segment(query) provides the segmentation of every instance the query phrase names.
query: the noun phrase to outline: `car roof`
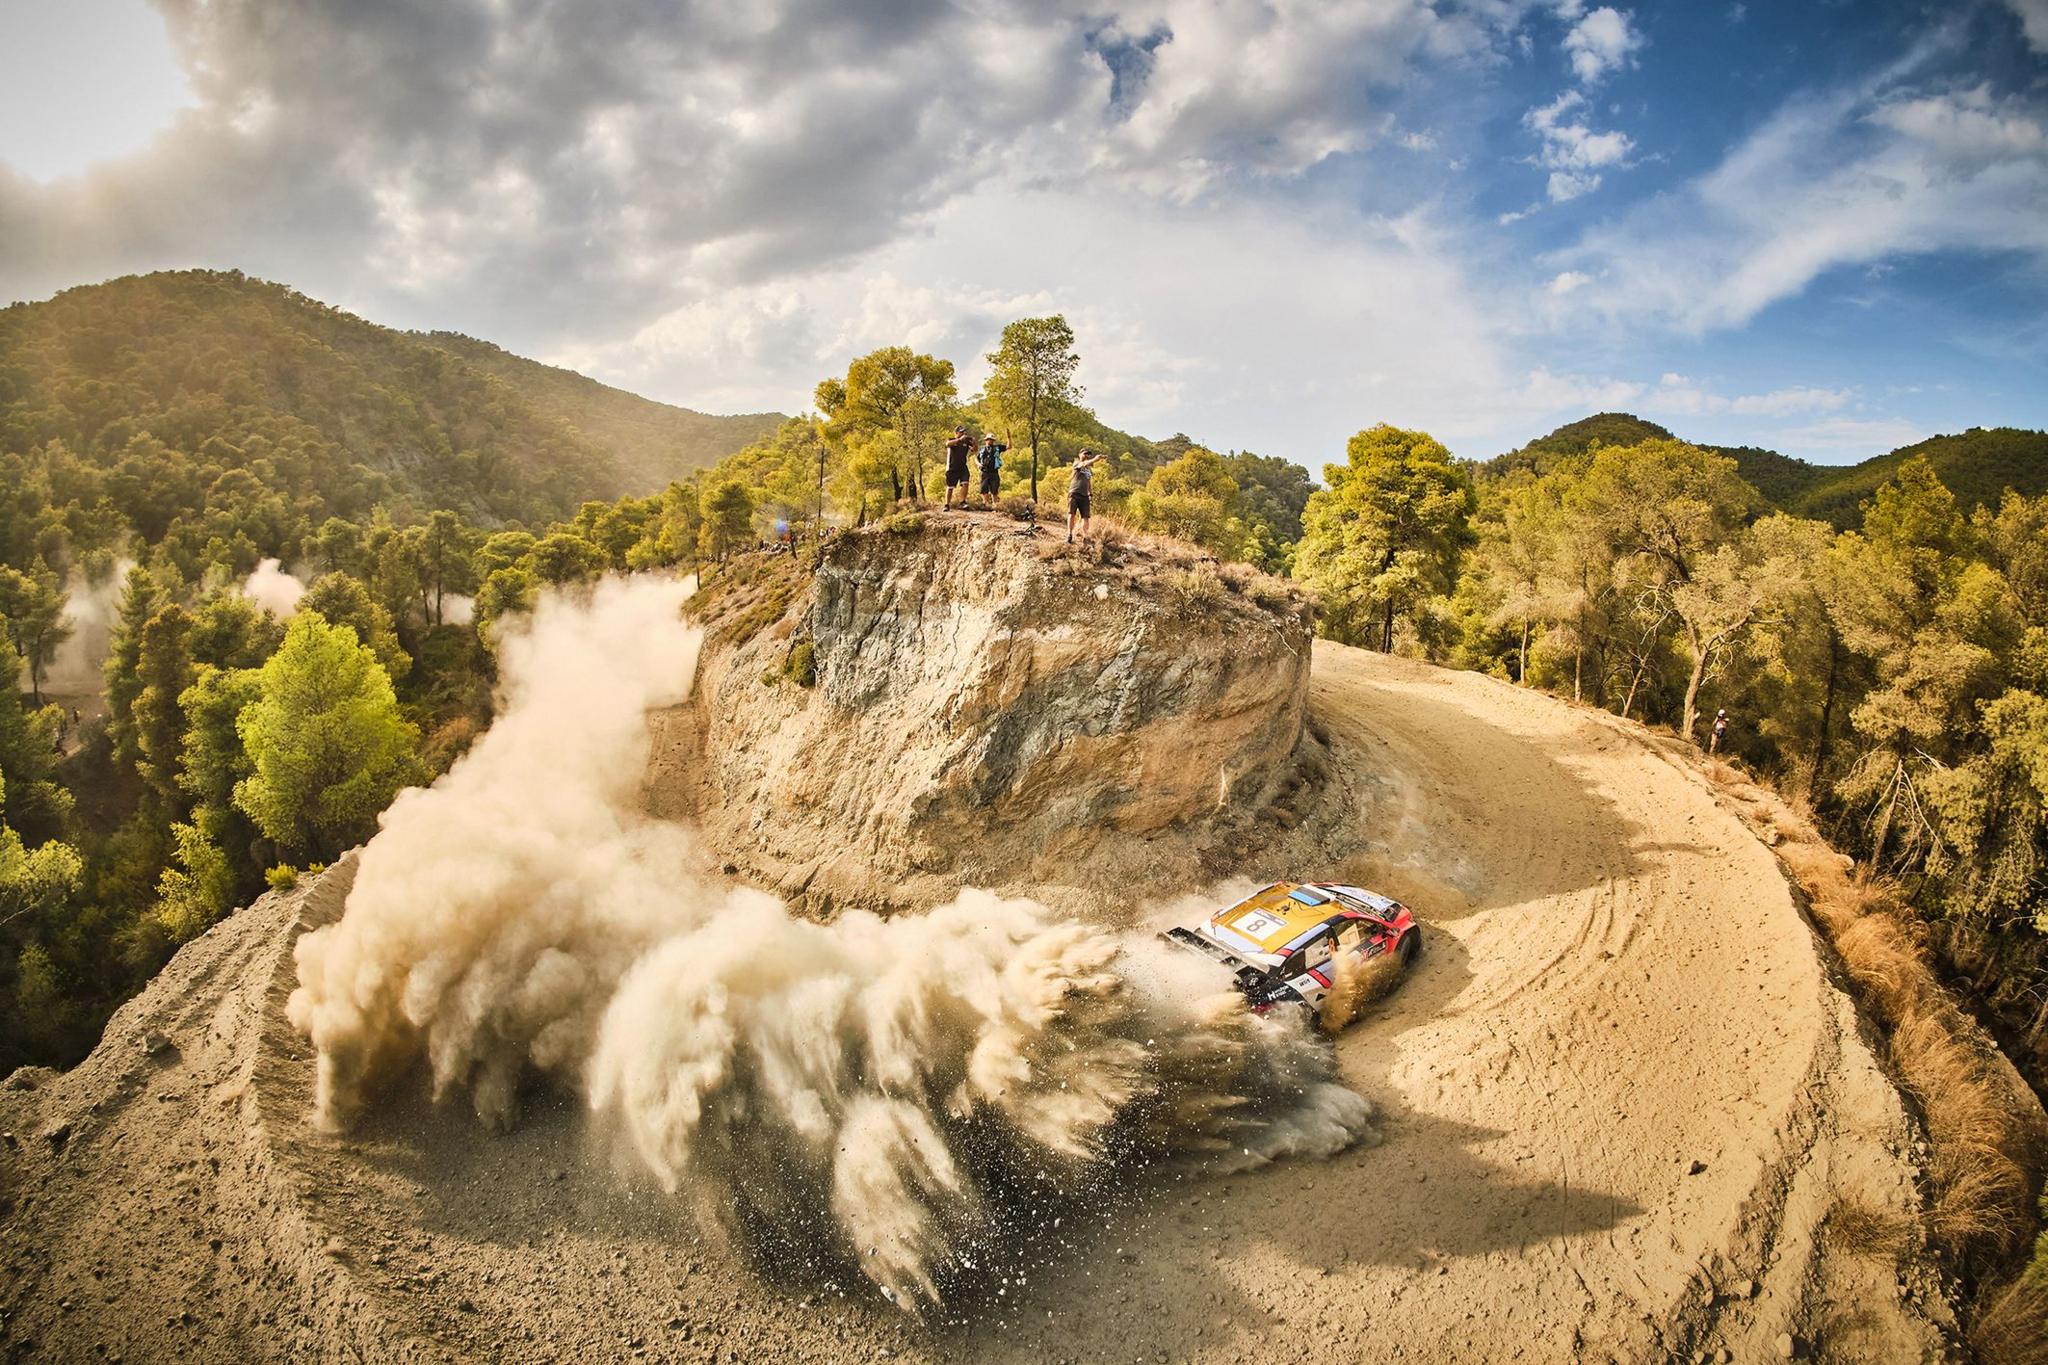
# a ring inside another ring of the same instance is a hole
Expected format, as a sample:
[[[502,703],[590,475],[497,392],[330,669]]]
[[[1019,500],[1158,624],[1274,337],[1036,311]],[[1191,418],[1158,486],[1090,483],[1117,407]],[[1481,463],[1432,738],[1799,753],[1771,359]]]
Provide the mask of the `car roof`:
[[[1332,891],[1313,885],[1279,881],[1214,914],[1210,922],[1211,931],[1222,931],[1239,943],[1265,954],[1284,954],[1311,941],[1323,927],[1335,921],[1354,917],[1356,912],[1339,901]]]

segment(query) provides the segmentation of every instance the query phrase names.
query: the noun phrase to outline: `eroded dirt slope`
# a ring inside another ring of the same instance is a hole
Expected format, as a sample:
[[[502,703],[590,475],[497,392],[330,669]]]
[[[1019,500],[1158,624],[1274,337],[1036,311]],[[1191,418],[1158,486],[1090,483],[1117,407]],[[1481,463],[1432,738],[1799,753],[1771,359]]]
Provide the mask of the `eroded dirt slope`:
[[[1826,1359],[1940,1358],[1950,1315],[1931,1265],[1837,1247],[1828,1216],[1843,1206],[1900,1215],[1915,1206],[1915,1138],[1771,857],[1684,766],[1611,719],[1496,683],[1318,643],[1310,701],[1374,854],[1349,871],[1410,899],[1427,919],[1431,944],[1412,980],[1338,1044],[1345,1077],[1384,1110],[1383,1144],[1324,1163],[1290,1163],[1216,1182],[1153,1178],[1100,1217],[1052,1210],[1030,1241],[1044,1253],[950,1321],[919,1325],[879,1302],[813,1282],[765,1280],[699,1237],[685,1209],[624,1182],[574,1111],[541,1110],[509,1137],[486,1137],[463,1112],[407,1097],[346,1140],[310,1131],[311,1056],[281,1017],[297,929],[337,913],[346,871],[307,894],[266,898],[185,950],[75,1072],[0,1092],[0,1180],[0,1350],[13,1359],[666,1359],[907,1359],[1306,1360],[1775,1357],[1780,1333]],[[1339,868],[1249,868],[1247,875],[1328,874]]]

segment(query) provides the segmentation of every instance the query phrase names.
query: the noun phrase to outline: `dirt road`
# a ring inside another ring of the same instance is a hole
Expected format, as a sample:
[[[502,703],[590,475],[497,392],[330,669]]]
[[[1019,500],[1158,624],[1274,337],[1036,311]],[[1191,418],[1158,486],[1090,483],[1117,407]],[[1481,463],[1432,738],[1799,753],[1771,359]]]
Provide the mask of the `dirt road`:
[[[616,1177],[601,1140],[567,1106],[535,1114],[509,1138],[485,1137],[461,1110],[408,1101],[343,1141],[307,1129],[312,1062],[281,1014],[297,927],[337,913],[346,872],[310,894],[266,898],[190,947],[114,1021],[99,1052],[71,1074],[19,1077],[0,1093],[0,1352],[10,1359],[719,1359],[1236,1360],[1777,1358],[1782,1345],[1827,1359],[1939,1359],[1952,1321],[1934,1270],[1916,1251],[1874,1253],[1851,1243],[1915,1207],[1916,1139],[1771,856],[1682,762],[1612,718],[1490,681],[1318,643],[1311,708],[1348,772],[1371,776],[1372,867],[1346,869],[1410,900],[1427,922],[1430,944],[1414,976],[1338,1044],[1344,1077],[1385,1111],[1382,1143],[1326,1163],[1291,1163],[1219,1181],[1153,1176],[1107,1210],[1049,1208],[1018,1271],[948,1321],[920,1325],[874,1300],[814,1282],[764,1281],[697,1236],[685,1211]]]

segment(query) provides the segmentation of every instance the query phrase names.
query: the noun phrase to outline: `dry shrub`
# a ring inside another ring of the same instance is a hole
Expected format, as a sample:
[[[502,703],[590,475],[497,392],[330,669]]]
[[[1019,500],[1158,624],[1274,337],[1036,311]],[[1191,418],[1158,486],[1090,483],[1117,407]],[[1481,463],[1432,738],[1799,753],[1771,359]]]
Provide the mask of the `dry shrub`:
[[[1883,1020],[1896,1026],[1936,1002],[1929,998],[1939,990],[1913,942],[1891,914],[1869,913],[1854,919],[1836,937],[1836,946],[1856,983]]]
[[[1928,1221],[1938,1241],[1960,1255],[1982,1249],[2002,1254],[2012,1251],[2031,1225],[2032,1184],[2026,1164],[2031,1142],[2025,1123],[2006,1104],[1995,1078],[1945,1001],[1919,1002],[1892,1034],[1891,1049],[1905,1082],[1920,1102],[1934,1150],[1932,1175],[1935,1195]]]
[[[1902,1255],[1911,1242],[1915,1225],[1911,1218],[1845,1197],[1835,1201],[1824,1222],[1822,1236],[1829,1246],[1844,1253],[1892,1260]]]
[[[1199,564],[1190,568],[1169,572],[1165,577],[1167,588],[1177,603],[1184,609],[1197,609],[1211,605],[1220,600],[1225,592],[1221,579],[1214,568],[1208,565]]]
[[[1119,518],[1105,514],[1090,519],[1090,536],[1105,548],[1122,547],[1133,543],[1138,533]]]
[[[997,503],[997,510],[1019,521],[1030,521],[1041,515],[1040,510],[1028,495],[1019,493],[1006,496],[999,499]],[[1043,515],[1049,518],[1051,514],[1049,508]]]
[[[467,715],[457,715],[440,724],[428,738],[424,748],[426,758],[435,771],[443,771],[468,750],[479,732],[479,727],[475,719]]]
[[[1243,595],[1256,585],[1261,575],[1257,569],[1250,565],[1239,562],[1230,562],[1222,565],[1219,570],[1219,575],[1225,587],[1231,592]]]
[[[1991,1299],[1990,1304],[1972,1326],[1968,1338],[1984,1365],[2048,1365],[2048,1276],[2037,1269],[2026,1273]]]

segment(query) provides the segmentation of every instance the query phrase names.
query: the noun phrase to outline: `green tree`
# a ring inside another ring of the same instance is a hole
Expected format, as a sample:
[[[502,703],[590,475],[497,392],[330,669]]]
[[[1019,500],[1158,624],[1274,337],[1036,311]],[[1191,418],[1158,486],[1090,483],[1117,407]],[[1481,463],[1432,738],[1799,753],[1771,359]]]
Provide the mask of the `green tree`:
[[[258,668],[223,668],[201,665],[195,679],[178,700],[187,725],[181,742],[179,785],[198,808],[232,812],[236,784],[250,775],[250,764],[237,727],[242,712],[261,698],[261,674]]]
[[[1640,629],[1633,632],[1631,673],[1621,712],[1627,716],[1664,641],[1666,624],[1677,615],[1673,593],[1696,576],[1706,555],[1731,537],[1758,503],[1755,492],[1740,479],[1733,459],[1675,440],[1657,438],[1629,447],[1598,447],[1569,487],[1566,511],[1597,529],[1614,551],[1617,579],[1635,599]],[[1694,652],[1698,668],[1700,640]]]
[[[932,459],[942,425],[951,416],[957,396],[954,367],[950,361],[915,352],[905,345],[880,348],[851,362],[844,379],[829,379],[818,384],[814,397],[825,418],[828,437],[840,443],[886,431],[896,433],[899,462],[890,468],[893,498],[922,496],[922,467]]]
[[[754,507],[754,497],[743,483],[728,479],[706,487],[703,494],[700,551],[703,557],[722,563],[729,554],[743,545],[751,529]]]
[[[1820,559],[1830,535],[1826,524],[1775,514],[1696,557],[1691,576],[1671,588],[1672,610],[1681,623],[1690,669],[1684,693],[1680,734],[1695,741],[1699,694],[1712,669],[1746,642],[1751,631],[1800,602],[1809,567]]]
[[[834,499],[857,527],[869,519],[871,502],[878,502],[886,509],[891,487],[902,458],[902,445],[900,435],[891,429],[877,432],[849,434],[841,440],[846,454],[832,483]]]
[[[384,604],[375,600],[361,581],[342,573],[330,572],[314,580],[298,603],[298,613],[316,612],[331,625],[350,627],[357,639],[371,647],[384,671],[395,682],[404,680],[411,671],[412,659],[401,643],[391,614]]]
[[[237,883],[228,855],[198,824],[176,823],[170,826],[175,846],[174,864],[162,872],[158,888],[159,901],[153,915],[175,945],[191,940],[236,905]]]
[[[559,530],[549,534],[536,543],[526,561],[534,578],[547,585],[558,587],[595,580],[607,569],[607,560],[603,551],[573,531]]]
[[[391,681],[375,655],[347,626],[330,624],[314,612],[301,612],[292,619],[281,647],[260,670],[260,698],[241,711],[236,724],[251,770],[235,787],[234,803],[265,836],[298,859],[330,860],[371,833],[377,815],[418,772],[414,751],[419,732],[401,716]]]
[[[0,823],[0,965],[14,968],[12,1021],[0,1033],[0,1065],[13,1065],[21,1056],[16,1039],[32,1038],[43,1043],[56,1031],[52,1025],[64,1006],[56,973],[46,948],[36,940],[77,891],[82,879],[83,862],[71,845],[50,839],[30,848],[10,823]],[[0,817],[7,817],[5,775],[0,773]]]
[[[110,638],[110,653],[103,670],[109,714],[108,727],[113,746],[112,759],[117,771],[130,771],[140,756],[133,720],[133,702],[140,689],[139,662],[144,628],[167,598],[152,573],[138,566],[130,570],[125,580],[116,622]]]
[[[1383,424],[1358,433],[1348,442],[1346,463],[1325,466],[1328,487],[1310,496],[1304,514],[1304,536],[1296,556],[1296,575],[1319,595],[1326,633],[1349,644],[1372,637],[1382,651],[1392,651],[1396,616],[1433,596],[1450,594],[1461,553],[1472,538],[1470,522],[1477,500],[1469,477],[1443,446],[1428,435]]]
[[[74,804],[61,779],[56,748],[57,712],[55,706],[31,710],[23,705],[21,694],[11,686],[0,690],[0,772],[8,784],[8,822],[33,844],[56,838],[62,833]],[[4,636],[0,633],[0,676],[17,677],[21,664]]]
[[[1284,574],[1291,570],[1294,548],[1302,535],[1302,515],[1315,485],[1306,468],[1291,460],[1242,452],[1226,457],[1225,464],[1240,493],[1236,511],[1246,530],[1248,557],[1268,572]]]
[[[494,647],[497,625],[506,616],[532,611],[538,587],[533,575],[523,566],[496,569],[486,578],[477,596],[475,611],[475,624],[479,637],[489,649]]]
[[[1144,487],[1132,494],[1127,503],[1128,514],[1140,528],[1175,536],[1206,548],[1225,559],[1242,558],[1246,539],[1242,522],[1233,514],[1240,490],[1222,456],[1196,445],[1177,458],[1153,470]]]
[[[1519,684],[1528,685],[1530,648],[1537,626],[1557,615],[1552,576],[1561,518],[1555,482],[1526,476],[1482,499],[1470,576],[1486,584],[1484,620],[1493,629],[1511,631],[1515,644],[1514,678]]]
[[[137,770],[149,792],[168,809],[182,810],[183,802],[177,776],[184,734],[184,718],[178,700],[193,681],[194,668],[189,647],[191,617],[175,602],[161,608],[144,627],[137,668],[138,691],[132,705],[138,754]]]
[[[311,548],[314,557],[325,571],[343,573],[359,578],[367,577],[371,568],[364,529],[352,521],[339,517],[330,517],[320,527],[313,540]]]
[[[1038,497],[1041,440],[1046,428],[1065,408],[1079,403],[1083,391],[1074,379],[1079,365],[1074,333],[1062,315],[1015,320],[1004,328],[998,348],[985,357],[992,370],[983,390],[991,418],[1006,431],[1022,428],[1030,451],[1030,492],[1034,503]]]
[[[0,622],[15,652],[26,665],[33,696],[38,707],[43,703],[40,685],[44,672],[59,647],[73,632],[64,615],[66,596],[56,574],[39,557],[26,573],[0,563]]]
[[[190,652],[194,663],[232,669],[244,669],[258,667],[283,639],[284,625],[278,618],[236,591],[219,591],[208,596],[191,612]]]
[[[1851,723],[1867,748],[1838,786],[1841,797],[1866,812],[1870,861],[1883,869],[1892,857],[1903,867],[1925,857],[1937,835],[1923,785],[1962,759],[1981,735],[1979,707],[1997,692],[1999,657],[2012,654],[2023,632],[2012,597],[1998,572],[1974,556],[1970,528],[1954,498],[1923,458],[1899,465],[1896,478],[1880,487],[1865,511],[1863,532],[1842,535],[1843,591],[1836,614],[1847,647],[1870,661],[1876,682],[1851,711]]]

